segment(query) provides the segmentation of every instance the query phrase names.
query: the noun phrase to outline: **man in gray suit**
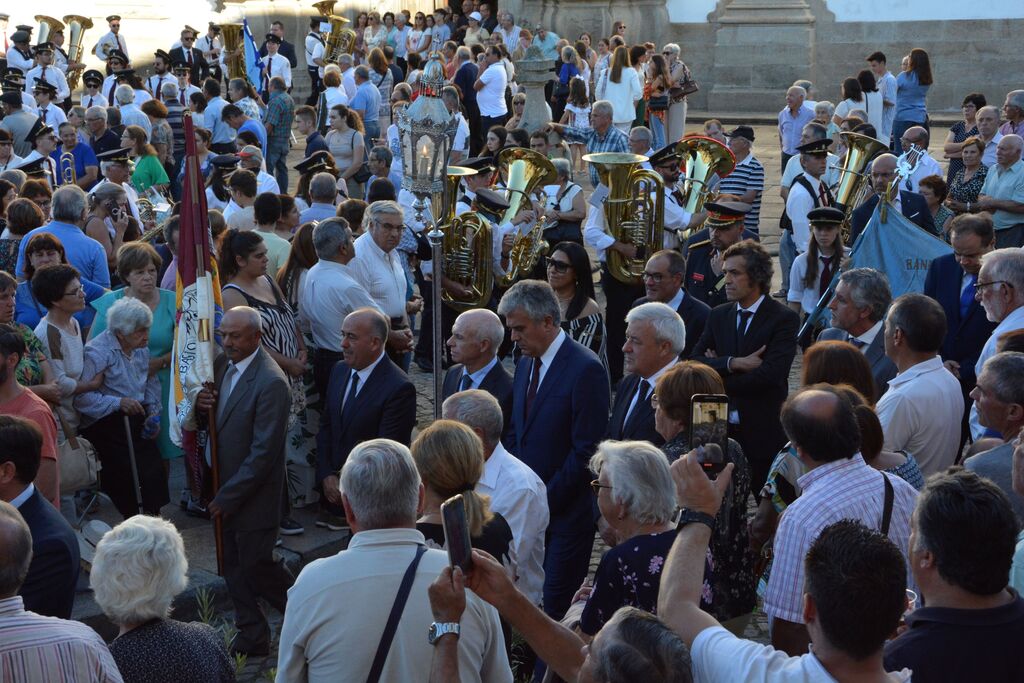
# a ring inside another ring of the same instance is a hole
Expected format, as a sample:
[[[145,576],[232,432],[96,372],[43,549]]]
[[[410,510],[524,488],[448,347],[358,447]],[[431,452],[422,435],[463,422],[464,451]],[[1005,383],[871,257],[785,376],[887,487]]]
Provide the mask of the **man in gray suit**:
[[[197,413],[207,413],[212,408],[216,417],[216,440],[220,486],[208,508],[211,516],[223,521],[224,575],[236,614],[235,622],[238,632],[231,652],[263,657],[269,653],[269,626],[256,598],[261,597],[283,614],[288,590],[294,581],[292,575],[273,554],[281,512],[286,429],[290,403],[289,384],[283,371],[261,345],[261,318],[257,311],[245,306],[234,308],[225,313],[220,326],[224,352],[214,363],[215,385],[200,392],[197,398]]]
[[[843,273],[835,290],[835,295],[829,305],[832,316],[831,326],[820,333],[818,340],[830,340],[847,341],[861,350],[870,364],[875,382],[875,401],[887,390],[889,381],[898,373],[896,367],[886,355],[884,345],[883,322],[892,298],[887,279],[881,272],[870,268],[856,268]]]

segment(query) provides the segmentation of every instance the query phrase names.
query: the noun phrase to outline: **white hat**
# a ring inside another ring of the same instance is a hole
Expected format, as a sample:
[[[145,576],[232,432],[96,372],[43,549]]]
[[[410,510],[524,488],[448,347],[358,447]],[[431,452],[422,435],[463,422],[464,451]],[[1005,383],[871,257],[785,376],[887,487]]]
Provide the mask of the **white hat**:
[[[482,15],[478,12],[476,11],[469,13],[468,18],[477,21],[479,24],[482,20]]]

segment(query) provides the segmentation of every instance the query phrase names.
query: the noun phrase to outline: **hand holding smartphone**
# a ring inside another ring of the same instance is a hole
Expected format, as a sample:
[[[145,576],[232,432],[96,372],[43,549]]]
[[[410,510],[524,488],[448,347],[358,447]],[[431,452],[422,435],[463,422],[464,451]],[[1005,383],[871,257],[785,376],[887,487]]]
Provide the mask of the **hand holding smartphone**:
[[[465,573],[469,572],[473,565],[472,560],[472,551],[463,495],[459,494],[445,501],[441,506],[442,525],[450,564],[453,568],[457,566]]]
[[[728,417],[729,411],[728,396],[719,394],[695,394],[691,400],[690,431],[690,447],[698,451],[698,459],[708,477],[714,479],[725,468],[726,462],[725,456],[728,446]]]

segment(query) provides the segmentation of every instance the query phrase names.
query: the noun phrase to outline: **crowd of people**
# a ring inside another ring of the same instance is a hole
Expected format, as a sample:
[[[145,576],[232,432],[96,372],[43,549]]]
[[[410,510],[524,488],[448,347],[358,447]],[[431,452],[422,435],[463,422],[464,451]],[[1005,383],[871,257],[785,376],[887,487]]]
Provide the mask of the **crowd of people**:
[[[277,680],[600,681],[1020,680],[1024,658],[1012,643],[1024,634],[1024,443],[1024,90],[1012,90],[998,109],[980,91],[968,94],[937,159],[926,99],[933,75],[927,51],[914,47],[894,76],[882,51],[869,54],[835,89],[835,105],[805,79],[786,89],[777,128],[783,213],[777,263],[760,242],[768,169],[755,157],[756,128],[712,119],[687,127],[687,96],[698,88],[678,44],[630,43],[638,31],[616,21],[608,38],[570,40],[483,3],[465,0],[457,11],[360,13],[348,53],[326,55],[322,15],[302,39],[311,93],[304,104],[293,100],[297,50],[278,21],[263,41],[261,83],[234,77],[216,23],[202,36],[190,26],[152,59],[152,75],[137,74],[116,14],[92,53],[107,73],[68,60],[61,29],[32,45],[30,26],[11,33],[0,101],[0,667],[21,680],[234,681],[233,655],[265,658],[277,646]],[[173,439],[171,393],[182,192],[204,191],[223,304],[213,384],[200,391],[186,427],[208,434],[217,455],[219,490],[170,490],[183,450]],[[404,173],[397,115],[419,97],[437,97],[457,121],[449,164],[463,167],[453,213],[489,228],[481,257],[489,282],[467,281],[433,260]],[[215,522],[236,634],[228,646],[210,627],[171,619],[170,605],[187,584],[183,536],[165,517],[170,503]],[[952,250],[930,263],[922,292],[894,291],[885,271],[849,267],[848,251],[881,209],[897,212]],[[660,242],[640,245],[616,223],[602,169],[582,157],[603,151],[643,155],[649,193],[664,207]],[[82,562],[74,527],[108,499],[123,520],[97,542],[88,580],[98,604],[120,631],[109,645],[71,616]],[[327,533],[350,533],[346,549],[291,573],[274,550],[286,537],[305,534],[303,507]],[[696,135],[732,160],[697,211],[680,176],[688,158],[679,141]],[[538,56],[551,61],[550,123],[528,129],[515,64]],[[847,132],[873,140],[867,187],[855,206],[835,206],[848,146],[865,144]],[[442,504],[456,495],[463,500],[472,554],[470,569],[450,567]],[[502,151],[513,147],[551,163],[546,183],[516,199]],[[770,644],[743,638],[756,609],[768,615]],[[418,391],[413,366],[444,377],[439,398]],[[536,264],[523,264],[521,241],[536,233],[548,242]],[[434,366],[433,316],[442,317],[442,367]],[[194,149],[203,178],[186,177],[186,147]],[[416,406],[438,399],[440,419],[427,423]],[[436,311],[430,292],[439,277],[446,302]],[[265,606],[284,615],[273,640]],[[596,538],[609,547],[591,575]],[[719,400],[709,429],[701,408]]]

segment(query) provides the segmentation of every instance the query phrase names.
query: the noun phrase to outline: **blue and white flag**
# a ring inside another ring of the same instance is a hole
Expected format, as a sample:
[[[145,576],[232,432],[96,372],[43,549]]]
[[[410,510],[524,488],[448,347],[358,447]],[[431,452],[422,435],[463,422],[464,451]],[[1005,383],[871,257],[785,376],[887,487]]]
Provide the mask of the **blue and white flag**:
[[[886,222],[882,222],[878,203],[870,220],[855,244],[851,256],[853,267],[869,267],[884,273],[888,277],[893,299],[906,293],[923,291],[927,272],[932,260],[940,256],[952,253],[952,249],[947,243],[913,223],[892,206],[888,206]]]
[[[247,19],[243,19],[244,64],[247,79],[258,92],[261,88],[261,84],[262,72],[264,65],[259,53],[259,49],[251,32]]]

